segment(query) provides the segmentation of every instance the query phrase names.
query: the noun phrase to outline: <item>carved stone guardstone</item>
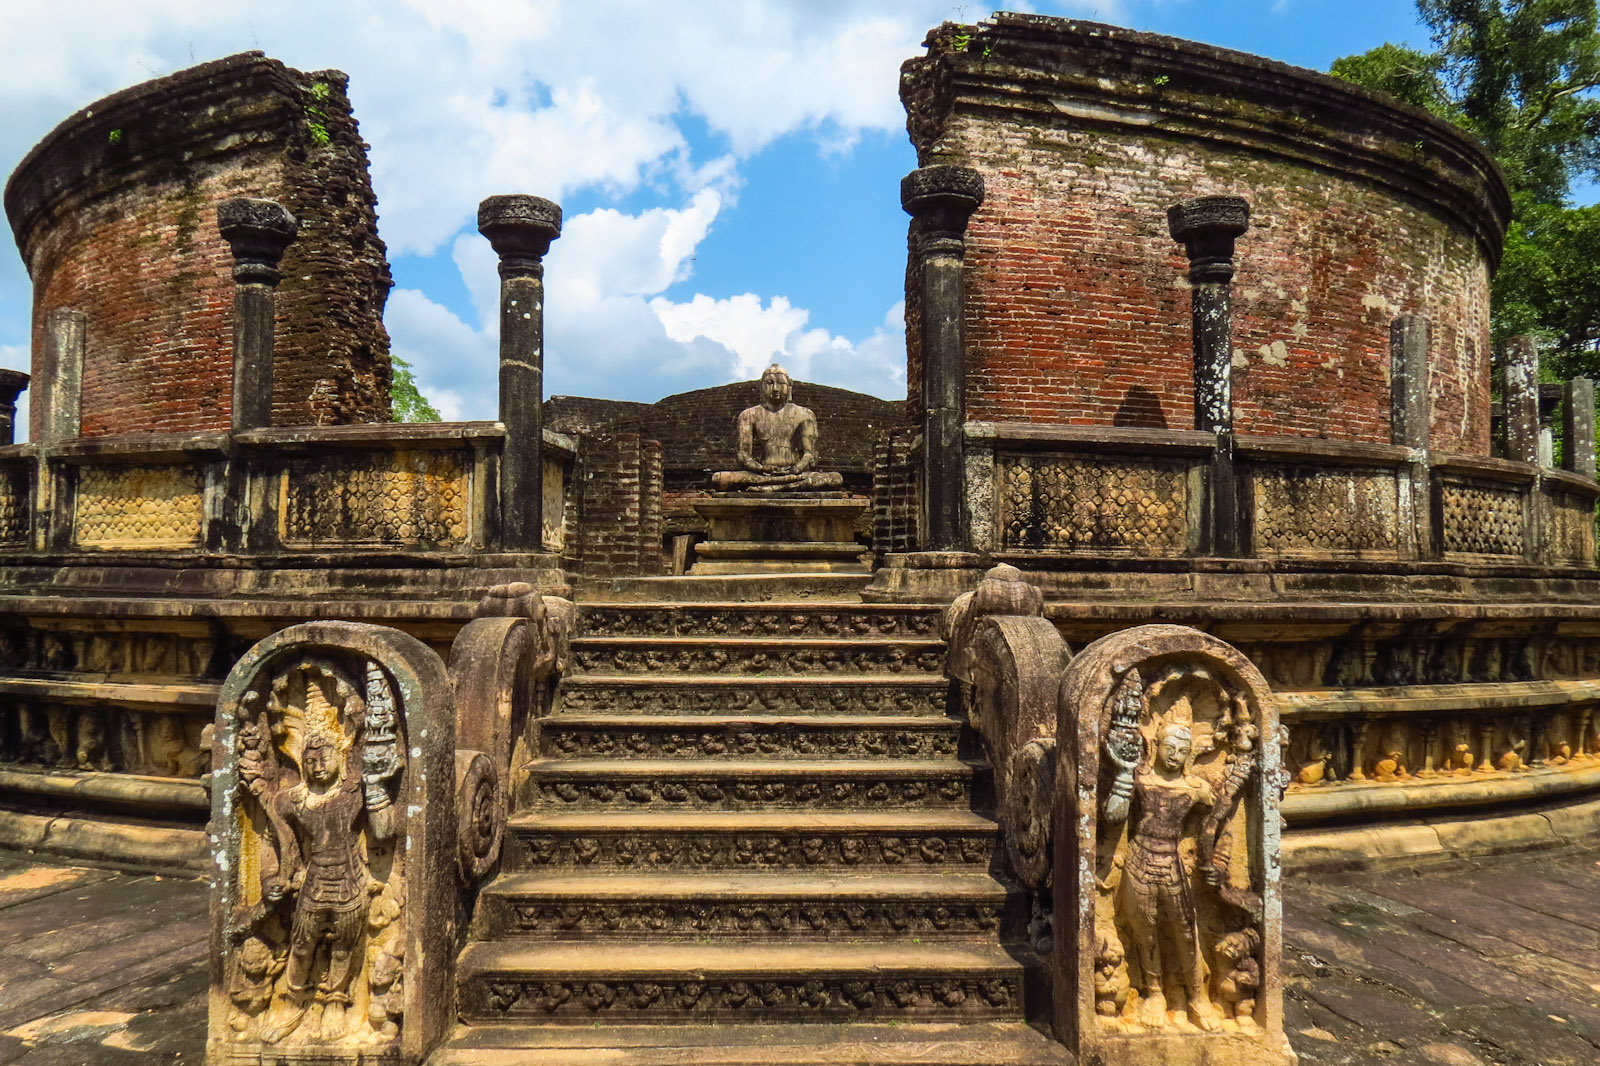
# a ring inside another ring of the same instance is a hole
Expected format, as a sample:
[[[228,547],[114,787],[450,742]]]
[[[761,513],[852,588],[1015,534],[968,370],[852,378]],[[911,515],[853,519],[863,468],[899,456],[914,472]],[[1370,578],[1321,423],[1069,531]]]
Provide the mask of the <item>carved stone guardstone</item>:
[[[1059,690],[1055,873],[1054,1022],[1059,1037],[1086,1063],[1291,1064],[1298,1061],[1283,1032],[1281,972],[1280,818],[1282,740],[1268,684],[1253,664],[1229,644],[1186,626],[1148,625],[1117,632],[1091,644],[1069,664]]]
[[[694,505],[709,527],[708,539],[699,545],[693,574],[735,574],[797,572],[868,573],[855,538],[856,525],[869,502],[841,493],[842,475],[817,469],[817,421],[811,410],[793,403],[790,377],[778,364],[771,364],[761,379],[761,403],[742,411],[738,419],[738,457],[743,469],[713,473],[714,498]]]
[[[410,635],[368,624],[324,621],[295,625],[260,641],[239,660],[222,687],[215,723],[210,834],[214,869],[211,897],[212,959],[207,1063],[422,1063],[450,1024],[457,921],[457,773],[450,680],[438,655]],[[482,778],[485,767],[468,766],[468,780]]]

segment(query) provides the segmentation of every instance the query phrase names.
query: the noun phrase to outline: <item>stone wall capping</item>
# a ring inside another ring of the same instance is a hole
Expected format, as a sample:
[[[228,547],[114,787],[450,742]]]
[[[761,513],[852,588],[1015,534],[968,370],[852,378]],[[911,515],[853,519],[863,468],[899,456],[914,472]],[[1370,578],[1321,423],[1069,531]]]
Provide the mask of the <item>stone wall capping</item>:
[[[11,459],[29,459],[36,458],[40,452],[40,443],[31,441],[17,444],[0,445],[0,461]]]
[[[1209,454],[1216,447],[1216,437],[1212,433],[1193,430],[1097,426],[1059,425],[971,421],[965,424],[966,437],[971,440],[991,440],[1010,446],[1034,446],[1067,445],[1074,449],[1104,451],[1159,452],[1177,454]]]
[[[1246,144],[1255,152],[1285,157],[1393,189],[1457,220],[1476,236],[1491,264],[1497,264],[1512,205],[1500,168],[1475,140],[1441,119],[1340,78],[1223,48],[1091,22],[1000,12],[991,19],[965,30],[971,37],[962,51],[940,41],[956,27],[948,23],[928,35],[929,56],[910,60],[902,71],[902,85],[928,63],[947,64],[962,87],[957,95],[971,94],[982,109],[1032,113],[1043,122],[1063,113],[1077,122],[1116,126],[1159,127],[1165,136]],[[908,125],[920,154],[930,151],[947,115],[915,115]],[[1071,65],[1054,60],[1064,49],[1072,52]]]
[[[502,440],[505,434],[504,425],[495,421],[470,421],[465,422],[415,423],[373,423],[332,426],[273,427],[249,430],[234,435],[235,442],[248,447],[290,447],[300,445],[320,447],[403,448],[408,449],[433,446],[447,447],[467,441]]]
[[[1381,688],[1280,691],[1275,693],[1283,720],[1327,718],[1362,714],[1401,715],[1422,715],[1449,712],[1489,712],[1511,710],[1540,710],[1600,701],[1600,680],[1542,680],[1538,681],[1400,686]]]
[[[1432,469],[1437,473],[1460,475],[1518,484],[1534,484],[1543,472],[1537,464],[1525,463],[1507,459],[1449,454],[1435,452],[1430,454]]]
[[[208,715],[213,711],[220,686],[214,683],[137,683],[21,677],[0,677],[0,695],[23,699],[39,699],[54,702],[91,705],[111,704],[158,708],[171,713],[200,712]]]
[[[1364,464],[1399,466],[1412,462],[1416,457],[1416,450],[1400,446],[1314,438],[1249,435],[1240,435],[1235,438],[1235,452],[1239,457],[1247,459],[1271,459],[1331,465]]]
[[[156,462],[219,457],[227,453],[229,434],[222,432],[154,434],[133,434],[80,438],[54,443],[49,448],[50,457],[71,464],[102,462]]]
[[[1541,480],[1548,486],[1558,487],[1563,491],[1594,497],[1600,495],[1600,486],[1593,477],[1560,469],[1545,468],[1540,471]]]

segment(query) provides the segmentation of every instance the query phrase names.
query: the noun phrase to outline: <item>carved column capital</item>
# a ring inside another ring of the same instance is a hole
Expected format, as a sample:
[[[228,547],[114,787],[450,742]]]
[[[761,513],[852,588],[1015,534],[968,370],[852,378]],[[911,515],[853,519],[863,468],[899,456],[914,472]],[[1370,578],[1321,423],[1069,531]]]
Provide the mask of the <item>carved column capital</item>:
[[[234,259],[233,273],[236,283],[276,285],[282,277],[278,267],[285,250],[298,234],[298,222],[288,210],[275,201],[240,197],[226,200],[217,205],[218,230],[230,246]]]
[[[923,224],[918,250],[923,256],[940,255],[962,256],[966,226],[971,215],[984,201],[984,183],[981,174],[973,168],[955,165],[933,165],[919,168],[907,174],[901,181],[901,200],[903,209]]]
[[[1220,195],[1196,198],[1173,205],[1168,210],[1169,231],[1173,239],[1184,244],[1190,263],[1189,279],[1195,283],[1228,283],[1234,275],[1234,241],[1249,228],[1249,204],[1241,197]]]
[[[481,202],[478,211],[478,228],[500,258],[499,272],[503,279],[527,276],[542,277],[542,260],[552,243],[561,233],[562,211],[559,205],[547,199],[525,194],[492,195]]]

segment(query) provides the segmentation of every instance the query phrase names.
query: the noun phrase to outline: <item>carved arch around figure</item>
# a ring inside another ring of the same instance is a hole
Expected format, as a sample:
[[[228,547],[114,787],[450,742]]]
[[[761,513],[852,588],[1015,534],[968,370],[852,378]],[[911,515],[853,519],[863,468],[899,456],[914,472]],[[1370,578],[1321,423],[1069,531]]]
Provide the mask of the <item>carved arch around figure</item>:
[[[213,731],[212,815],[209,829],[214,870],[211,904],[212,964],[207,1059],[306,1043],[322,1053],[355,1056],[385,1053],[404,1063],[421,1063],[449,1028],[457,920],[455,713],[448,673],[438,655],[414,637],[384,626],[321,620],[293,626],[260,640],[237,662],[222,686]],[[335,942],[351,961],[338,964],[324,941],[298,964],[327,987],[335,965],[344,967],[336,996],[295,994],[291,931],[298,922],[337,923]],[[330,831],[335,847],[320,866],[318,898],[285,881],[262,885],[262,853],[327,848]],[[342,759],[318,794],[317,766],[294,731],[318,733],[317,747]],[[322,903],[330,875],[346,886],[348,902]],[[338,917],[354,908],[359,920]]]

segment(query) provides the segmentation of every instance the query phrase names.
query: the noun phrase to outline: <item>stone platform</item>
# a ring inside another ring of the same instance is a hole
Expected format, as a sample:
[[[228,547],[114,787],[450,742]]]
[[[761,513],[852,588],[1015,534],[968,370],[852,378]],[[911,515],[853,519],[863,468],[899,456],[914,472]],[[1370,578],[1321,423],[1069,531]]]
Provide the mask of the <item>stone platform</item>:
[[[1591,915],[1600,891],[1600,846],[1534,856],[1522,855],[1409,869],[1385,868],[1313,879],[1291,876],[1285,882],[1286,1029],[1304,1066],[1589,1066],[1600,1058],[1600,938]],[[199,879],[140,876],[38,862],[23,854],[3,853],[0,867],[0,1066],[145,1066],[202,1062],[205,1035],[206,889]],[[535,1054],[510,1059],[486,1036],[474,1062],[668,1064],[686,1060],[663,1027],[599,1025],[564,1029]],[[710,1061],[696,1048],[696,1063],[777,1063],[802,1041],[813,1055],[818,1041],[840,1040],[840,1026],[728,1026],[725,1053]],[[958,1057],[986,1039],[981,1025],[951,1027],[947,1045],[928,1049],[927,1063],[977,1061]],[[837,1044],[841,1062],[871,1062],[876,1026],[852,1026],[850,1044]]]
[[[693,505],[709,525],[709,539],[696,546],[697,560],[691,574],[870,573],[862,558],[864,547],[855,541],[856,526],[869,501],[839,493],[723,493]]]

